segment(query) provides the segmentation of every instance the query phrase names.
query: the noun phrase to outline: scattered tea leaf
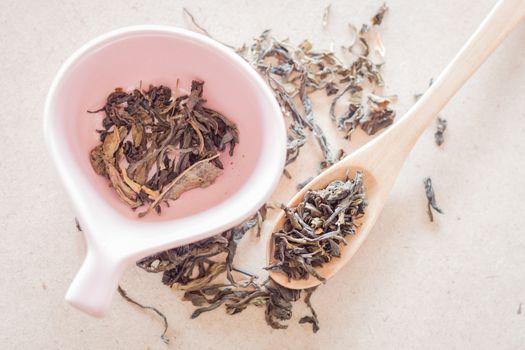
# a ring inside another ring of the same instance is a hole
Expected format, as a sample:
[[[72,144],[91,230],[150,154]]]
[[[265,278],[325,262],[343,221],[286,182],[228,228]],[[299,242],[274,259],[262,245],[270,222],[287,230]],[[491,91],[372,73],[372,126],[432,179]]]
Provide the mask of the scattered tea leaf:
[[[432,209],[441,214],[443,214],[443,212],[437,205],[433,188],[432,181],[430,178],[426,178],[424,181],[427,200],[428,204],[427,205],[427,210],[429,217],[430,221],[433,222],[434,220]]]
[[[76,227],[79,232],[82,232],[82,229],[80,224],[78,220],[79,219],[75,217],[75,223]]]
[[[220,41],[215,38],[203,27],[199,24],[197,22],[195,18],[188,9],[184,8],[183,7],[183,12],[189,19],[192,25],[197,28],[200,32],[222,44],[234,50],[236,49],[232,46],[224,43]]]
[[[372,17],[371,22],[374,25],[381,25],[382,22],[385,14],[388,10],[388,7],[386,6],[386,2],[385,4],[383,4],[377,13]]]
[[[374,135],[376,132],[389,126],[393,123],[396,114],[394,110],[389,107],[390,103],[396,99],[396,96],[379,96],[372,94],[368,96],[368,108],[366,112],[359,121],[364,131],[370,135]]]
[[[287,165],[296,160],[307,139],[306,128],[312,132],[318,143],[324,158],[320,165],[321,169],[333,164],[336,160],[331,151],[324,132],[314,118],[309,94],[319,90],[325,90],[328,96],[333,96],[330,114],[334,120],[339,119],[334,115],[337,102],[350,91],[351,104],[348,112],[338,120],[338,127],[345,132],[347,138],[356,127],[360,125],[370,134],[390,125],[396,114],[389,106],[377,107],[367,115],[362,100],[365,81],[373,88],[383,86],[384,82],[380,72],[383,63],[374,63],[369,56],[369,46],[384,56],[384,46],[377,30],[370,31],[370,26],[364,25],[359,32],[350,24],[351,34],[355,34],[349,46],[350,50],[357,50],[358,44],[363,50],[351,64],[347,65],[337,58],[333,50],[323,51],[314,50],[312,42],[307,39],[295,47],[286,41],[280,41],[270,35],[270,31],[266,30],[249,45],[244,45],[236,51],[265,77],[274,92],[283,112],[284,116],[292,119],[289,129],[287,153]],[[373,17],[371,24],[377,27],[381,24],[387,7],[383,5],[377,15]],[[330,6],[323,12],[323,18],[328,20]]]
[[[434,135],[435,137],[435,141],[438,146],[442,145],[444,141],[444,133],[447,127],[447,123],[446,119],[439,117],[437,119],[437,129]]]
[[[147,310],[151,310],[161,317],[163,321],[164,327],[163,333],[162,333],[160,337],[164,343],[168,344],[169,342],[169,338],[165,336],[168,329],[168,322],[166,316],[156,308],[151,306],[145,306],[128,296],[127,292],[119,285],[118,287],[118,291],[124,300],[141,308]]]
[[[311,312],[311,316],[305,316],[300,319],[299,323],[308,323],[312,324],[312,329],[313,333],[315,333],[320,329],[319,324],[319,322],[316,311],[314,309],[311,303],[311,297],[313,293],[316,289],[318,287],[312,287],[314,288],[305,289],[306,295],[304,300],[308,308],[309,308]]]

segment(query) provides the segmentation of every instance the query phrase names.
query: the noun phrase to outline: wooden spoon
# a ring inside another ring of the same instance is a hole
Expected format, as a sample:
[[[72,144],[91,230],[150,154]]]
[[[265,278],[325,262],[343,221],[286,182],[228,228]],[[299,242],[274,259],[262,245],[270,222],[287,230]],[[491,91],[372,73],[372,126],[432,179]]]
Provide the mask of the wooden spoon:
[[[358,170],[363,172],[367,200],[369,204],[358,231],[355,236],[349,239],[349,245],[341,247],[341,257],[333,259],[316,270],[319,274],[327,279],[331,277],[347,263],[363,242],[378,218],[391,189],[408,154],[420,136],[437,114],[455,94],[458,90],[506,37],[525,15],[525,0],[500,0],[473,35],[434,83],[412,108],[389,129],[372,141],[320,174],[293,197],[287,206],[294,207],[298,205],[307,191],[321,189],[336,179],[345,179],[348,171],[352,175]],[[271,271],[270,276],[278,283],[290,289],[302,289],[316,286],[321,282],[314,277],[303,280],[289,280],[284,274]],[[267,259],[268,265],[275,263],[273,256],[273,245],[270,237],[267,250]],[[281,213],[272,232],[279,231],[285,220],[285,214]]]

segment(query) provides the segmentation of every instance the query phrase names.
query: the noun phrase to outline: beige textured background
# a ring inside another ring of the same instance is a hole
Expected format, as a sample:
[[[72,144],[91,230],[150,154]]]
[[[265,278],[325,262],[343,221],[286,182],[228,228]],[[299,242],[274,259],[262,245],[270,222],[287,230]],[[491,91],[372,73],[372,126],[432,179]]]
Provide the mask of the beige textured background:
[[[376,227],[349,266],[312,297],[319,314],[321,329],[315,336],[307,326],[296,323],[305,310],[300,304],[288,330],[278,331],[265,326],[263,311],[255,308],[230,318],[222,309],[190,321],[192,306],[179,300],[179,293],[162,286],[159,277],[131,267],[121,282],[133,297],[164,310],[170,322],[171,349],[245,349],[292,348],[373,349],[523,349],[525,345],[525,311],[518,313],[519,304],[525,302],[525,162],[524,158],[525,134],[525,25],[520,26],[441,113],[450,122],[443,148],[435,147],[432,129],[425,133],[411,154]],[[294,43],[309,37],[319,46],[328,47],[331,40],[340,45],[347,37],[346,22],[366,22],[379,6],[381,1],[332,0],[332,16],[327,32],[321,29],[321,13],[327,1],[112,1],[1,1],[0,6],[0,170],[0,262],[0,349],[166,349],[158,337],[162,326],[158,319],[116,298],[109,316],[98,321],[66,305],[62,298],[83,258],[83,240],[73,224],[75,215],[47,155],[42,136],[42,112],[47,89],[60,64],[80,45],[97,35],[125,25],[151,23],[186,26],[181,9],[186,5],[217,38],[237,46],[270,27],[279,38],[289,37]],[[465,1],[448,0],[432,1],[398,0],[389,3],[391,9],[382,32],[387,51],[386,79],[387,91],[399,94],[398,112],[402,113],[413,103],[412,94],[425,88],[430,77],[436,77],[493,5],[493,0]],[[264,242],[249,234],[243,244],[236,264],[263,275]],[[439,204],[446,212],[433,223],[428,222],[422,179],[428,175],[433,177]],[[284,201],[292,195],[295,184],[314,171],[313,161],[290,167],[294,180],[283,180],[274,199]],[[327,120],[326,107],[318,103],[317,116],[334,137],[336,132]],[[347,150],[369,140],[359,134]],[[319,156],[317,147],[308,147],[304,152]]]

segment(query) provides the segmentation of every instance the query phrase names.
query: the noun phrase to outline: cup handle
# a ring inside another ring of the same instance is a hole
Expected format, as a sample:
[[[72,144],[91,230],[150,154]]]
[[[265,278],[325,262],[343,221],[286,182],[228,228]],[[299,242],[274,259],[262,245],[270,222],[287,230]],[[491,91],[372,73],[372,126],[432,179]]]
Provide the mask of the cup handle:
[[[88,251],[85,259],[68,290],[65,298],[68,303],[84,312],[96,317],[103,317],[109,309],[113,298],[117,289],[119,280],[123,273],[125,265],[122,263],[117,262],[98,252],[95,252],[92,246]]]

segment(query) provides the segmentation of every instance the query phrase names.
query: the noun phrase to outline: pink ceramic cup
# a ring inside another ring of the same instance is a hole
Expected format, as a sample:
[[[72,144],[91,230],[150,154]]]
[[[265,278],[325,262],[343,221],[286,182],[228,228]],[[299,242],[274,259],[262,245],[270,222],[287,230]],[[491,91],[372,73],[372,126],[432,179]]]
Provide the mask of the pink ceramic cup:
[[[276,186],[282,173],[286,155],[286,130],[279,107],[268,86],[255,70],[233,51],[205,36],[169,26],[135,26],[117,30],[101,36],[85,44],[64,63],[52,84],[46,102],[44,117],[44,130],[48,147],[58,171],[75,207],[87,244],[87,257],[66,294],[66,300],[76,307],[94,316],[103,316],[109,308],[120,277],[125,267],[152,253],[199,240],[221,232],[241,222],[256,211],[268,198]],[[99,142],[95,128],[100,128],[101,115],[88,114],[86,110],[96,110],[104,104],[106,96],[116,87],[131,88],[153,84],[163,84],[174,87],[178,78],[181,89],[189,90],[192,79],[205,80],[204,91],[207,105],[221,112],[236,123],[240,133],[240,143],[231,158],[226,153],[221,156],[226,171],[209,188],[192,190],[184,194],[159,216],[151,214],[141,219],[119,200],[106,179],[98,175],[92,170],[89,160],[89,151]]]

